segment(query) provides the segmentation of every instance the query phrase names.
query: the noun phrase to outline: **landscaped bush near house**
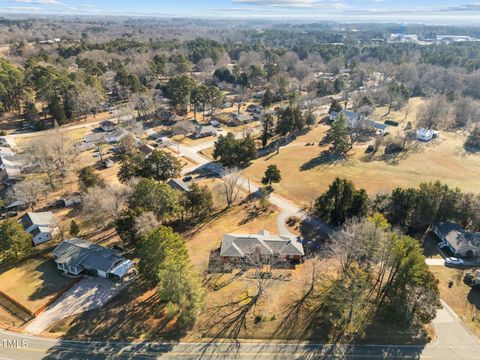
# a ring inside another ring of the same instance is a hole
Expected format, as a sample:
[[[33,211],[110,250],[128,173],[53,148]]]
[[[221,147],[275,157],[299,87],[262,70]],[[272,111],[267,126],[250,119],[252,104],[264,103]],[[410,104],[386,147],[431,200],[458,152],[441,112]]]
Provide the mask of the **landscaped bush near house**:
[[[472,131],[463,145],[467,148],[472,148],[478,150],[480,150],[480,127],[476,126]]]
[[[399,125],[400,124],[396,121],[392,120],[387,120],[383,123],[390,126],[395,126],[395,127]]]

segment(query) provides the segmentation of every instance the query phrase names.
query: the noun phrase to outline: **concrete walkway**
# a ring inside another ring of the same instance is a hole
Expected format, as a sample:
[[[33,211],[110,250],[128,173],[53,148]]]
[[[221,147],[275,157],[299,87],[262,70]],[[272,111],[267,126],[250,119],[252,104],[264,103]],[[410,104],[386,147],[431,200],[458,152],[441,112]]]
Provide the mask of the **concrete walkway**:
[[[425,261],[427,265],[432,266],[444,266],[445,264],[445,260],[442,258],[426,258]]]

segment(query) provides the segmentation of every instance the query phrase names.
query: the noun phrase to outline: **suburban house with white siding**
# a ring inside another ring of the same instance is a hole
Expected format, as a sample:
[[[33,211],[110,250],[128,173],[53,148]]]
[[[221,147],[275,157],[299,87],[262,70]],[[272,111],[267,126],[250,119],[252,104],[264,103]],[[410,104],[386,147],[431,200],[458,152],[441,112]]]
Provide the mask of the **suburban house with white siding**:
[[[332,111],[329,116],[330,121],[335,121],[340,114],[344,114],[345,117],[350,128],[356,128],[361,122],[365,127],[370,128],[375,130],[376,134],[382,136],[386,135],[389,131],[389,125],[380,123],[369,119],[361,114],[353,111],[347,110],[343,110],[339,112]]]
[[[19,223],[23,226],[25,230],[32,235],[32,240],[35,246],[46,242],[52,240],[54,235],[58,232],[58,227],[56,224],[56,220],[52,212],[28,212],[19,219]]]
[[[448,248],[454,256],[473,258],[480,258],[480,232],[472,232],[463,229],[461,225],[448,221],[435,224],[432,228],[433,233],[440,239],[439,248]]]

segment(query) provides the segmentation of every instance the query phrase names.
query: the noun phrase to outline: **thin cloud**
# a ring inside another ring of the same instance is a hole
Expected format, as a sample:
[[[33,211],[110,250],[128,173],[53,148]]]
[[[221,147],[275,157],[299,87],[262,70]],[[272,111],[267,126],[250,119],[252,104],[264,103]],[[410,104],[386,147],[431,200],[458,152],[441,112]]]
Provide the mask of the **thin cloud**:
[[[11,0],[8,2],[19,3],[31,4],[42,5],[59,5],[63,3],[57,0]]]
[[[308,0],[232,0],[232,4],[246,5],[262,7],[281,8],[285,8],[308,9],[331,8],[345,8],[349,6],[339,1],[330,1]]]

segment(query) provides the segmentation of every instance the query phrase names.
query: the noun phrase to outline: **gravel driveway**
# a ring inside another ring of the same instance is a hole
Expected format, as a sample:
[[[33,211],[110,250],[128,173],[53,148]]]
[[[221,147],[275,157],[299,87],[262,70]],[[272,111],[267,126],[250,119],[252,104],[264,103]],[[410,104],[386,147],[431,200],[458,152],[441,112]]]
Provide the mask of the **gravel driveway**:
[[[35,318],[26,326],[25,331],[34,334],[39,334],[46,330],[50,325],[59,320],[66,317],[90,310],[98,308],[103,306],[122,290],[127,284],[127,282],[115,283],[109,280],[95,277],[85,277],[68,290],[42,313]]]

